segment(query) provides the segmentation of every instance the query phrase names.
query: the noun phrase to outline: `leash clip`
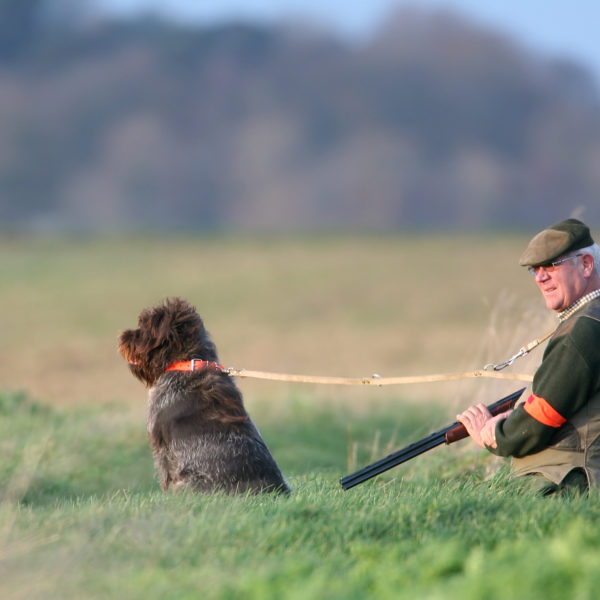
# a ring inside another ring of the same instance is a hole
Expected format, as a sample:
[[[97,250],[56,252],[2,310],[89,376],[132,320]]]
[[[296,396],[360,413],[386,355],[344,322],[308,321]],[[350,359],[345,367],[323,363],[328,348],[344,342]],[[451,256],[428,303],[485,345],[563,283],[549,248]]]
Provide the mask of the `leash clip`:
[[[510,366],[519,358],[526,355],[529,352],[524,349],[526,348],[521,348],[518,352],[509,359],[503,362],[499,363],[489,363],[484,366],[483,369],[485,371],[491,368],[494,371],[498,371],[502,370],[507,367]]]

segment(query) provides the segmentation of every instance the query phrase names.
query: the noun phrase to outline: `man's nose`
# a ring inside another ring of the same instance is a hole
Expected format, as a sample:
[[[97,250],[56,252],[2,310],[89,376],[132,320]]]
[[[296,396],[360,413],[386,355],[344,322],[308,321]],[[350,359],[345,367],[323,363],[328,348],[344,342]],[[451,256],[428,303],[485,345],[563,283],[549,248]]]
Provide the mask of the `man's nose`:
[[[550,276],[549,274],[544,267],[539,267],[536,273],[535,277],[536,281],[538,281],[542,282],[547,280]]]

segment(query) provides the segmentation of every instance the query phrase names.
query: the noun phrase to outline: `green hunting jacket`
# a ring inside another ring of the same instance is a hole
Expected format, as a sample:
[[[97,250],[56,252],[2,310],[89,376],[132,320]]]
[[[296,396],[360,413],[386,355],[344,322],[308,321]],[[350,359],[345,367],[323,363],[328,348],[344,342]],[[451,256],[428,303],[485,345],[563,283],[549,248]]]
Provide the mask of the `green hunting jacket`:
[[[498,455],[513,457],[512,470],[516,474],[540,473],[558,485],[574,467],[584,468],[590,484],[600,486],[600,297],[586,304],[561,323],[551,338],[544,353],[542,362],[533,379],[532,394],[505,419],[499,422],[496,427],[497,449],[487,448]]]

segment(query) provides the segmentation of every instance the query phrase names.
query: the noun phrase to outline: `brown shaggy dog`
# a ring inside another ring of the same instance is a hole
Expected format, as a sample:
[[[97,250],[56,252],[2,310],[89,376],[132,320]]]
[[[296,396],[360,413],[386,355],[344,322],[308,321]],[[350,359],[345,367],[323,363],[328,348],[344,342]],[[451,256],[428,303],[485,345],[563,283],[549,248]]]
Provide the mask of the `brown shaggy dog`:
[[[121,332],[119,339],[119,351],[128,363],[133,374],[150,388],[147,421],[147,430],[162,488],[188,488],[199,492],[222,491],[229,493],[246,492],[290,492],[267,446],[244,408],[241,394],[233,380],[219,365],[216,349],[195,309],[183,299],[166,299],[163,304],[143,310],[138,317],[138,328]]]

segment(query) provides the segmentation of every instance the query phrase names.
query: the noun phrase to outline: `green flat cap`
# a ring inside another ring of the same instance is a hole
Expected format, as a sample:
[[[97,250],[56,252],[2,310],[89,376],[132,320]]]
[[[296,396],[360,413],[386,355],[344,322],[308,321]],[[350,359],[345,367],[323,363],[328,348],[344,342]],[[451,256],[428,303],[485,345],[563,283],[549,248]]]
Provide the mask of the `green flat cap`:
[[[521,256],[518,263],[522,266],[539,266],[550,262],[566,253],[590,246],[595,243],[590,234],[589,227],[577,219],[569,218],[553,225],[534,236]]]

